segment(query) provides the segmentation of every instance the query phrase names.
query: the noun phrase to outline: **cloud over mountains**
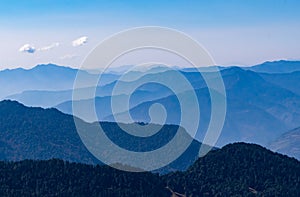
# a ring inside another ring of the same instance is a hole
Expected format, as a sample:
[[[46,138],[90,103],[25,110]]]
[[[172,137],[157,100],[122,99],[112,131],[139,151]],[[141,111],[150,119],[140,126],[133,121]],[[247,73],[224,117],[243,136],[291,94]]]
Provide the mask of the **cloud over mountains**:
[[[28,44],[26,44],[21,47],[20,47],[19,51],[21,52],[33,54],[34,53],[37,51],[47,51],[54,48],[59,46],[61,44],[57,42],[53,43],[52,44],[47,46],[41,47],[37,49],[32,45]]]
[[[32,54],[35,53],[36,50],[35,47],[29,44],[26,44],[22,46],[19,50],[21,52],[28,53]]]
[[[87,43],[88,41],[88,37],[86,36],[82,36],[84,37],[81,37],[73,41],[72,42],[72,46],[77,47],[77,46],[81,46]]]
[[[46,51],[54,48],[59,46],[61,44],[57,42],[55,43],[50,44],[52,45],[45,46],[38,49],[40,51]]]

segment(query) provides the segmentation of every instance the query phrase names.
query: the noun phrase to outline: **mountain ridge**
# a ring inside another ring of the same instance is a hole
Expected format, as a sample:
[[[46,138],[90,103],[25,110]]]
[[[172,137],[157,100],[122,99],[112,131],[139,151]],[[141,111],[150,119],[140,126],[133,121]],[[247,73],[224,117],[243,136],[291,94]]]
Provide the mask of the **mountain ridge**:
[[[76,126],[74,122],[73,116],[64,114],[56,109],[46,109],[34,107],[27,107],[15,101],[0,101],[0,159],[16,161],[26,159],[44,159],[57,158],[67,160],[73,162],[78,162],[90,164],[101,164],[101,162],[92,155],[87,149],[81,140],[77,132]],[[140,151],[147,151],[158,148],[171,140],[177,131],[178,126],[174,125],[163,125],[159,131],[149,139],[139,138],[132,137],[120,128],[117,123],[101,122],[87,123],[75,117],[78,124],[88,132],[92,132],[96,125],[101,124],[101,127],[105,128],[106,134],[111,140],[119,146],[129,150]],[[164,173],[176,170],[184,170],[194,161],[198,158],[201,143],[193,139],[191,139],[191,143],[187,150],[174,161],[157,172]],[[191,138],[183,129],[179,129],[186,138]],[[127,127],[132,127],[135,125],[127,125]]]

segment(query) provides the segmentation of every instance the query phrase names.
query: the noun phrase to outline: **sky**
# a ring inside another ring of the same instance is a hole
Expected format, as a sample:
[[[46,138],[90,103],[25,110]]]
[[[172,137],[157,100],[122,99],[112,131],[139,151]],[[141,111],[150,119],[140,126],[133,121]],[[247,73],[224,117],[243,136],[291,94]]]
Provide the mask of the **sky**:
[[[300,2],[296,0],[241,0],[179,1],[175,0],[171,1],[157,0],[148,1],[94,0],[87,1],[83,0],[31,0],[21,1],[12,0],[8,1],[0,0],[0,40],[1,44],[0,51],[0,69],[10,69],[19,67],[30,68],[38,64],[49,63],[74,67],[79,67],[86,56],[104,39],[118,32],[131,28],[143,26],[161,26],[175,29],[185,33],[199,42],[210,54],[216,64],[225,66],[234,65],[253,65],[268,61],[273,61],[282,59],[291,60],[300,60],[300,40]],[[180,66],[181,62],[175,58],[153,52],[146,52],[118,62],[119,66],[123,65],[134,64],[133,59],[143,56],[149,56],[172,59],[171,64]]]

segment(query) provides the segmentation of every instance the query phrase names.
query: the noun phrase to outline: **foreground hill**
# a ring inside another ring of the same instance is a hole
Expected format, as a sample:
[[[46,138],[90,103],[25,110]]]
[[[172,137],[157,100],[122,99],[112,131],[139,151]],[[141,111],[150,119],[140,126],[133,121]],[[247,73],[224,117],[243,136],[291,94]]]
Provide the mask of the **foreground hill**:
[[[119,171],[106,166],[96,166],[71,163],[60,160],[53,159],[46,161],[37,161],[27,160],[19,162],[0,162],[0,168],[1,172],[0,177],[0,195],[3,196],[82,196],[100,196],[104,197],[113,196],[169,196],[158,176],[150,173],[131,173]]]
[[[300,162],[296,160],[273,152],[254,144],[237,143],[228,145],[222,148],[211,152],[202,158],[198,159],[187,171],[173,173],[161,176],[147,172],[139,173],[132,173],[119,171],[106,166],[97,166],[71,163],[54,159],[46,161],[33,161],[29,160],[18,162],[0,162],[0,195],[3,196],[160,196],[160,197],[183,194],[187,196],[262,196],[266,197],[271,196],[285,196],[296,197],[300,195]]]
[[[54,158],[62,159],[67,161],[91,164],[97,164],[101,163],[86,149],[77,132],[74,121],[73,116],[64,114],[55,109],[45,109],[33,107],[27,107],[15,101],[2,101],[0,104],[0,160],[17,161],[27,159],[33,159],[44,160]],[[121,129],[117,123],[101,122],[101,126],[105,128],[106,134],[112,141],[120,146],[129,150],[141,152],[154,150],[164,145],[172,139],[177,132],[178,126],[174,125],[164,125],[159,132],[149,138],[137,137],[132,137]],[[191,139],[192,143],[185,153],[180,156],[177,160],[164,168],[159,170],[159,172],[165,172],[177,170],[185,170],[198,158],[199,150],[201,143]],[[78,118],[81,126],[88,132],[92,132],[96,123],[86,123]],[[182,135],[186,138],[192,138],[182,129]],[[127,125],[128,128],[133,125]]]
[[[186,194],[186,196],[300,196],[300,162],[296,160],[280,154],[274,153],[258,145],[241,143],[227,145],[220,150],[211,151],[204,157],[197,160],[194,165],[189,168],[186,172],[180,173],[173,173],[162,177],[168,184],[169,188],[176,188],[177,192]]]
[[[16,161],[26,159],[49,159],[53,157],[75,162],[90,163],[97,163],[97,161],[89,152],[82,143],[80,138],[76,131],[73,118],[72,116],[64,114],[55,109],[47,109],[28,107],[14,101],[1,101],[0,105],[0,159],[3,160]]]

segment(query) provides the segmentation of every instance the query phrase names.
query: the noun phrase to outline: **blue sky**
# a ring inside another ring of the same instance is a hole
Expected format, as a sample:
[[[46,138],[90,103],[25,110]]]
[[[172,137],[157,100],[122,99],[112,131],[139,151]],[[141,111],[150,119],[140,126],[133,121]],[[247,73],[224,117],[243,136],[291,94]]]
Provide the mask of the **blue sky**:
[[[78,67],[84,58],[99,42],[112,34],[125,29],[140,26],[162,26],[177,29],[188,34],[194,38],[208,50],[217,64],[226,65],[240,64],[245,65],[251,65],[266,61],[282,59],[300,59],[299,51],[300,22],[299,1],[293,0],[267,0],[223,1],[219,0],[203,1],[159,1],[155,0],[149,1],[97,1],[71,0],[67,1],[51,0],[34,0],[20,1],[12,0],[10,1],[0,1],[0,20],[1,30],[0,34],[1,48],[0,69],[20,67],[28,68],[40,63],[46,63],[51,62],[68,66]],[[83,36],[88,37],[88,43],[78,47],[73,47],[71,42]],[[24,44],[29,44],[37,49],[35,53],[30,54],[18,51]],[[128,61],[123,64],[131,63]]]

